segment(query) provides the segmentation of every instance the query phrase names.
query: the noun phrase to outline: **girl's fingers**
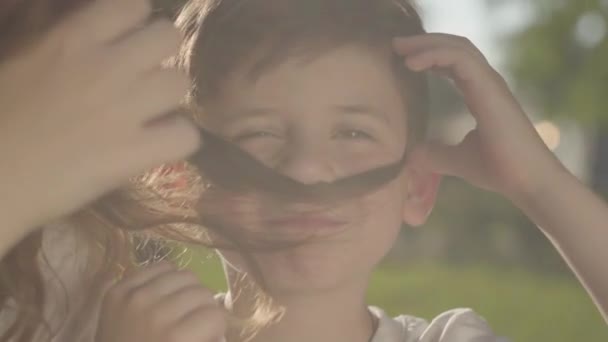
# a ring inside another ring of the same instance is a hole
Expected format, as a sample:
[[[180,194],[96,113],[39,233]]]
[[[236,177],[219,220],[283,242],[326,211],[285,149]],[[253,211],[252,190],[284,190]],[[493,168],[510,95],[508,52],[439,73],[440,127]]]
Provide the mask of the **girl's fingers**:
[[[147,17],[151,14],[151,6],[149,0],[97,0],[90,1],[84,6],[65,18],[54,27],[27,53],[22,53],[18,58],[14,58],[4,61],[9,67],[4,67],[0,76],[0,82],[17,82],[20,86],[35,83],[51,69],[56,69],[63,64],[72,65],[78,65],[84,62],[91,62],[92,56],[107,55],[104,49],[113,41],[138,27],[143,27]],[[76,70],[70,70],[69,77],[76,77]]]
[[[159,262],[138,270],[132,274],[128,276],[118,284],[114,287],[119,287],[124,289],[128,289],[138,287],[143,285],[151,280],[168,272],[174,271],[178,270],[174,264],[167,262]]]
[[[198,128],[191,120],[184,116],[169,114],[141,128],[139,132],[135,131],[125,140],[118,131],[117,141],[112,143],[110,147],[93,156],[100,167],[96,170],[102,174],[95,181],[100,184],[113,184],[117,179],[126,180],[134,174],[138,174],[162,164],[176,162],[188,157],[200,148],[202,141]]]
[[[139,270],[128,276],[109,288],[104,294],[103,307],[102,311],[109,312],[127,304],[128,301],[133,299],[132,296],[134,290],[152,280],[176,269],[174,265],[167,262],[161,262]]]
[[[149,1],[145,0],[96,0],[72,15],[58,26],[54,31],[53,37],[58,39],[63,43],[66,52],[73,52],[81,50],[84,47],[108,43],[132,30],[136,27],[142,25],[151,12],[151,6]]]
[[[175,336],[181,338],[174,341],[211,341],[216,342],[225,341],[224,338],[227,327],[226,311],[218,306],[214,307],[207,306],[198,308],[182,316],[176,327],[173,331],[178,334],[182,334],[185,336]]]
[[[185,342],[220,341],[225,334],[226,324],[225,310],[218,305],[212,292],[204,287],[192,272],[177,270],[173,264],[161,262],[134,273],[109,290],[104,301],[101,313],[97,341],[176,341]]]
[[[110,64],[112,67],[111,72],[121,75],[129,75],[133,74],[133,70],[142,71],[148,71],[161,67],[161,62],[177,52],[182,39],[182,36],[172,23],[166,20],[159,19],[142,29],[134,33],[126,39],[120,41],[110,52],[112,56]]]
[[[188,286],[173,290],[160,299],[154,309],[166,317],[171,317],[178,321],[182,319],[185,315],[202,307],[208,307],[212,308],[219,307],[215,299],[212,291],[202,286],[199,280],[197,282]]]
[[[150,121],[170,112],[178,107],[182,101],[187,91],[189,84],[187,76],[174,70],[157,70],[124,87],[114,90],[122,93],[114,105],[116,107],[110,110],[117,120],[140,126],[144,123]]]
[[[135,288],[133,291],[136,291],[144,293],[151,294],[160,299],[166,296],[171,296],[193,287],[197,287],[202,288],[200,281],[193,272],[183,270],[176,270],[164,273]],[[213,296],[210,290],[205,292],[211,299]]]
[[[200,148],[202,141],[200,133],[196,125],[189,118],[176,114],[169,114],[171,115],[155,121],[144,128],[141,139],[132,145],[132,153],[140,153],[142,157],[149,158],[149,164],[143,166],[150,168],[166,163],[176,162],[189,156]]]

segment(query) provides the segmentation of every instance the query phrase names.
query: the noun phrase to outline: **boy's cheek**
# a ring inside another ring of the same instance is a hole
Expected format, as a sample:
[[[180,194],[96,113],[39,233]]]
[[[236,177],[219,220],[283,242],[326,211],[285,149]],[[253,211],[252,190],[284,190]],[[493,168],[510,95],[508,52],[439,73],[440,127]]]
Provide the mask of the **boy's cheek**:
[[[404,205],[407,199],[404,193],[401,189],[398,182],[393,181],[380,190],[367,196],[361,203],[361,207],[356,211],[367,216],[362,222],[366,222],[366,225],[371,227],[374,231],[383,230],[391,232],[399,231],[402,224],[403,211]]]

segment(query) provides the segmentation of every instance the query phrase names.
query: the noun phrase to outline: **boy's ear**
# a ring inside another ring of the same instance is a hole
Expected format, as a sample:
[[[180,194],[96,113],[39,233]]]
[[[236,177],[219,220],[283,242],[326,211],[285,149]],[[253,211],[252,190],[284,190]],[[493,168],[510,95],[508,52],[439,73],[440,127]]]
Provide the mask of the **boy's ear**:
[[[420,226],[426,222],[435,204],[442,176],[414,165],[409,165],[406,169],[406,177],[404,177],[404,188],[407,198],[405,199],[403,211],[403,222],[410,226]]]

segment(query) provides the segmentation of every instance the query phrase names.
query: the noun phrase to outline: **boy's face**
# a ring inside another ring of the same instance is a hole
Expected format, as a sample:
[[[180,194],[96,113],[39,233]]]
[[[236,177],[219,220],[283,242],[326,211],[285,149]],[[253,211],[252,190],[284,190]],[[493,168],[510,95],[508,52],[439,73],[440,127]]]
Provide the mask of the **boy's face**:
[[[246,65],[228,77],[222,87],[219,95],[208,107],[211,114],[203,119],[207,127],[236,144],[267,165],[300,182],[308,184],[331,181],[399,161],[404,151],[407,140],[406,105],[392,68],[388,52],[382,53],[363,46],[345,45],[310,59],[293,57],[264,71],[260,77],[252,80]],[[408,164],[399,177],[372,193],[320,211],[314,204],[262,203],[248,209],[248,218],[255,217],[256,224],[250,224],[251,229],[281,236],[308,237],[312,235],[314,239],[298,247],[272,252],[257,253],[256,258],[272,291],[298,291],[335,288],[349,284],[365,284],[371,270],[393,245],[402,223],[419,224],[425,219],[434,201],[437,179]],[[234,265],[243,265],[234,253],[224,252],[223,256]],[[243,220],[244,228],[253,221]]]

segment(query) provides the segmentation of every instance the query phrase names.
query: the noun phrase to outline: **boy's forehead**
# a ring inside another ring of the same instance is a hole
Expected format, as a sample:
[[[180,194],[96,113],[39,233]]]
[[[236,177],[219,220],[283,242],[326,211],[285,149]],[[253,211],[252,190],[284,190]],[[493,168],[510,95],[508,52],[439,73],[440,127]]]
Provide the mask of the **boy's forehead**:
[[[285,87],[292,86],[296,87],[308,83],[313,83],[317,86],[333,86],[337,88],[357,89],[361,92],[373,90],[373,86],[393,86],[403,90],[397,76],[394,72],[390,58],[383,51],[356,44],[348,44],[324,50],[294,52],[270,63],[266,56],[262,54],[251,57],[225,76],[223,83],[222,91],[236,91],[247,88],[247,92],[255,91],[255,88],[266,88],[276,86],[276,92],[281,93],[286,91]],[[337,92],[341,89],[331,89]]]
[[[304,41],[284,46],[267,46],[256,49],[241,61],[234,71],[245,77],[250,82],[255,83],[262,77],[277,71],[286,66],[295,69],[305,69],[330,64],[328,68],[337,67],[341,64],[336,59],[348,58],[349,62],[368,64],[372,63],[382,68],[391,67],[392,55],[390,44],[374,45],[358,42],[350,42],[332,43],[328,41]]]
[[[403,91],[390,67],[389,59],[376,51],[356,45],[345,45],[314,55],[294,55],[277,64],[268,67],[253,80],[250,76],[246,68],[228,77],[215,102],[217,112],[222,112],[222,118],[215,118],[222,121],[234,119],[285,115],[285,113],[308,113],[313,112],[339,114],[343,117],[363,118],[370,117],[394,124],[402,125],[403,116],[406,111],[403,95]]]

